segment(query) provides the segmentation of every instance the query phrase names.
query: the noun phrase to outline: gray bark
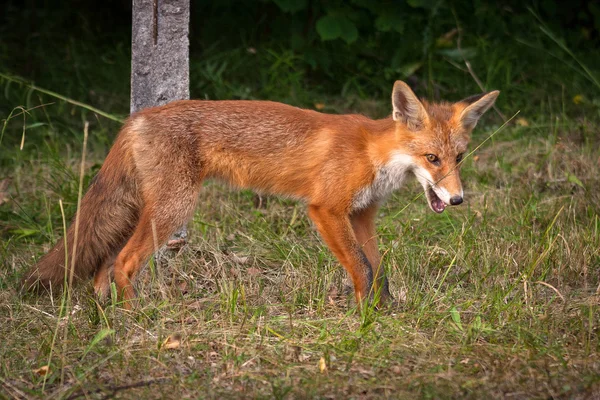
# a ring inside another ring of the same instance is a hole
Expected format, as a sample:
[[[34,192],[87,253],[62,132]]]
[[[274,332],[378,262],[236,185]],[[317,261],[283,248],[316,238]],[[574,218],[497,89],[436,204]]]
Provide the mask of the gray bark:
[[[131,90],[131,112],[181,99],[189,99],[189,0],[133,0],[132,59]]]
[[[166,104],[174,100],[189,99],[189,34],[190,0],[133,0],[132,19],[132,60],[131,83],[131,98],[130,111],[133,113],[144,108]],[[185,243],[187,236],[187,230],[185,226],[176,233],[169,243],[174,246]]]

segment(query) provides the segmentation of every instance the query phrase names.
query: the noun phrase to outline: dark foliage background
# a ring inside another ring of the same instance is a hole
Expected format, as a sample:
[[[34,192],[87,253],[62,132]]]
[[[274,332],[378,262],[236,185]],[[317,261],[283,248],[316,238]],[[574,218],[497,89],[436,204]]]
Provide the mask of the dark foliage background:
[[[224,99],[268,99],[333,113],[358,112],[374,117],[388,116],[390,89],[396,79],[406,80],[420,96],[434,99],[456,100],[484,90],[501,89],[497,105],[506,118],[520,111],[516,129],[505,138],[538,137],[544,139],[555,137],[559,119],[572,138],[591,147],[598,135],[585,121],[597,121],[600,114],[600,80],[598,76],[600,29],[600,4],[590,1],[507,1],[503,2],[420,0],[397,1],[383,0],[193,0],[191,24],[191,93],[193,98]],[[56,97],[63,96],[115,115],[115,120],[126,117],[129,108],[131,0],[102,1],[5,0],[0,17],[0,169],[0,178],[12,176],[33,159],[54,168],[43,186],[66,201],[67,215],[73,212],[77,197],[78,180],[71,159],[82,147],[84,121],[89,121],[91,134],[87,150],[94,163],[85,174],[85,184],[99,168],[121,124]],[[14,233],[24,215],[21,209],[0,208],[0,231]],[[39,227],[40,216],[25,216],[30,227],[23,235],[28,236],[52,232],[51,226]],[[499,113],[491,112],[485,122],[498,125],[503,121]],[[53,91],[55,96],[32,89],[31,84]],[[42,196],[34,208],[39,211],[46,207]],[[61,218],[57,204],[53,205],[56,222]],[[17,215],[19,223],[8,222]]]
[[[423,96],[454,99],[479,91],[473,77],[464,70],[464,59],[469,60],[486,89],[499,88],[503,90],[500,105],[511,109],[526,108],[544,101],[548,92],[564,91],[567,97],[589,93],[590,81],[577,62],[554,41],[549,33],[590,67],[598,64],[598,42],[600,38],[600,4],[592,1],[445,1],[423,0],[394,1],[354,0],[239,0],[205,1],[193,0],[192,4],[191,43],[192,96],[198,98],[267,98],[309,106],[330,96],[373,98],[387,97],[394,79],[407,79]],[[128,102],[131,2],[126,0],[96,1],[5,1],[0,18],[0,72],[20,76],[41,86],[112,112],[126,114]],[[20,102],[13,97],[24,92],[6,90],[0,104],[4,111]]]

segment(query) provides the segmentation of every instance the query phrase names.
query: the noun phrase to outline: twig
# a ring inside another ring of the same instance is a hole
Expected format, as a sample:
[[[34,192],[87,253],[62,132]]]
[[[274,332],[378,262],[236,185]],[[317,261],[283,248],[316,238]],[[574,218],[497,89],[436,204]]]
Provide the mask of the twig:
[[[30,111],[35,109],[44,107],[55,104],[54,102],[50,102],[48,103],[44,103],[24,110],[24,111],[20,108],[18,109],[21,109],[21,112],[16,114],[12,114],[7,117],[8,118],[2,120],[3,123],[11,119],[19,116]]]
[[[13,385],[9,382],[0,377],[0,382],[2,382],[2,385],[8,390],[6,390],[9,394],[11,390],[13,392],[14,392],[13,398],[23,399],[27,399],[28,397],[25,393],[15,386]]]
[[[540,284],[550,288],[551,289],[556,292],[563,302],[565,302],[565,300],[561,293],[553,286],[545,282],[541,281],[535,281],[534,283]]]
[[[21,78],[14,77],[1,73],[0,72],[0,77],[9,81],[21,84],[31,89],[48,95],[57,98],[66,102],[82,108],[86,109],[111,120],[122,123],[124,119],[121,119],[113,115],[96,108],[89,105],[72,99],[64,96],[52,91],[39,87]]]
[[[42,310],[36,308],[27,304],[25,304],[23,303],[22,305],[33,310],[41,313],[51,318],[56,319],[57,319],[57,317],[49,313]]]

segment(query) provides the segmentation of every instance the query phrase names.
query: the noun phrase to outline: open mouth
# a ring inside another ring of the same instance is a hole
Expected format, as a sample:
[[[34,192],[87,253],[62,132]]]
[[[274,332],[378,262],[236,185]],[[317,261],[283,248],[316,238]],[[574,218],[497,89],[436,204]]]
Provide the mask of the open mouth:
[[[431,186],[426,192],[430,207],[433,211],[437,213],[441,213],[445,210],[446,206],[446,204],[439,198]]]

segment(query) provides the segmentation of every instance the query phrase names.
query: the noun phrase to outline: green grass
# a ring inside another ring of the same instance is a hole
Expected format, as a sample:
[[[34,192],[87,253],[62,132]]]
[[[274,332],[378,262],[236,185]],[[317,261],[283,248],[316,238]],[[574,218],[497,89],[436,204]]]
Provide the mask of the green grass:
[[[524,126],[513,126],[498,134],[465,162],[463,173],[467,202],[440,215],[432,214],[422,198],[410,203],[420,191],[414,182],[388,201],[379,215],[380,246],[390,278],[392,294],[401,302],[397,309],[360,315],[354,309],[349,280],[310,224],[300,203],[269,197],[263,199],[265,207],[257,208],[251,191],[235,191],[217,182],[208,182],[201,194],[200,205],[190,228],[191,242],[184,250],[165,259],[153,260],[138,281],[140,307],[131,313],[110,302],[99,306],[88,284],[72,292],[72,304],[65,304],[59,295],[21,298],[16,290],[19,275],[60,235],[62,222],[57,202],[62,197],[70,216],[76,203],[80,147],[75,142],[66,153],[55,148],[62,138],[49,136],[41,147],[26,139],[25,150],[14,155],[13,168],[2,173],[11,177],[7,202],[1,205],[3,234],[0,304],[0,385],[4,397],[101,398],[114,395],[124,398],[232,397],[269,398],[485,398],[592,398],[600,389],[599,293],[600,253],[600,196],[598,190],[597,161],[600,156],[597,121],[541,118]],[[104,151],[101,139],[92,139],[86,179],[96,170]],[[492,125],[482,126],[476,134],[472,149],[493,131]],[[35,371],[49,364],[47,376]]]
[[[287,43],[287,35],[265,35],[266,21],[244,36],[211,41],[222,21],[207,19],[191,63],[192,93],[195,98],[275,100],[331,112],[360,112],[377,118],[389,114],[388,93],[395,79],[412,79],[418,94],[455,101],[480,90],[457,50],[457,36],[448,35],[459,24],[468,60],[486,89],[500,89],[499,108],[507,117],[520,110],[515,122],[488,141],[463,164],[466,203],[438,215],[429,210],[415,181],[386,202],[378,217],[380,247],[398,308],[380,312],[356,313],[350,280],[319,238],[300,203],[266,196],[259,208],[254,194],[207,181],[190,229],[190,244],[175,255],[151,261],[138,280],[139,308],[130,313],[111,300],[99,305],[88,283],[65,295],[20,297],[18,279],[63,233],[62,203],[67,221],[76,210],[84,121],[91,122],[83,187],[97,173],[120,125],[76,105],[0,77],[0,398],[530,398],[594,399],[600,392],[600,177],[600,116],[594,32],[560,29],[558,22],[550,27],[536,12],[512,9],[476,2],[476,19],[465,18],[472,10],[439,2],[433,10],[414,9],[408,14],[401,48],[390,32],[388,51],[377,54],[384,42],[361,38],[353,47],[311,39],[306,54]],[[120,118],[127,113],[129,48],[121,33],[130,28],[106,29],[87,11],[39,10],[38,24],[22,23],[16,2],[0,29],[7,40],[0,44],[0,74],[22,76],[68,99],[85,102]],[[502,122],[492,111],[477,129],[470,149],[478,147]],[[333,60],[329,69],[311,67],[310,60]],[[277,29],[284,33],[289,16],[284,15]],[[226,18],[216,6],[208,16]]]

